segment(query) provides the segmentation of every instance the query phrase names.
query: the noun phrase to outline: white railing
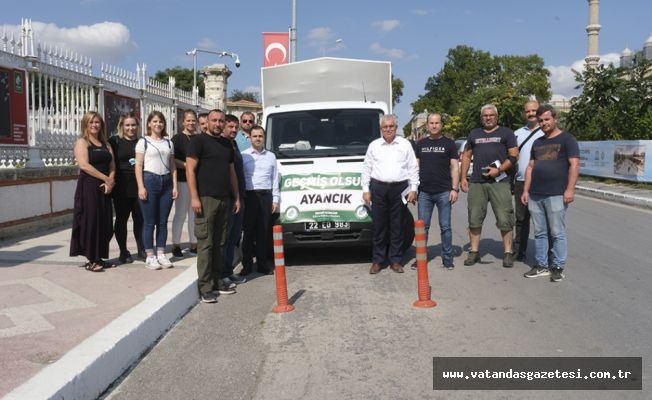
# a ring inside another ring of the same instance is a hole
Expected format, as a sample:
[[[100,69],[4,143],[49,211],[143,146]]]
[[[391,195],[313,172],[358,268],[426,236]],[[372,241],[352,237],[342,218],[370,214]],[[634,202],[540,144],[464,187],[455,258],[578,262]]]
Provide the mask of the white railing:
[[[92,58],[55,46],[38,44],[34,46],[33,32],[30,20],[22,20],[19,38],[12,32],[3,31],[0,35],[0,68],[13,68],[26,71],[28,145],[0,144],[0,168],[11,168],[27,166],[57,166],[74,164],[73,145],[79,134],[79,124],[84,113],[93,110],[105,115],[104,102],[104,93],[108,92],[132,99],[140,105],[140,109],[135,111],[141,114],[143,121],[152,110],[160,111],[167,117],[169,134],[175,133],[177,109],[193,109],[202,113],[216,106],[194,92],[178,89],[173,77],[165,84],[147,76],[146,64],[136,64],[136,72],[104,63],[100,64],[98,76],[94,76]],[[146,128],[144,120],[141,128]]]

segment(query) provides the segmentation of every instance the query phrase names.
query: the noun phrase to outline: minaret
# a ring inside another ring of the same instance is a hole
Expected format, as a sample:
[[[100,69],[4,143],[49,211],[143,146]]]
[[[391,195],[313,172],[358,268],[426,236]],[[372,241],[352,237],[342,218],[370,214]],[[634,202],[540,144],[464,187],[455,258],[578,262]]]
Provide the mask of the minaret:
[[[600,59],[598,51],[598,36],[601,27],[599,23],[599,0],[588,0],[589,6],[589,23],[586,28],[588,39],[588,44],[587,55],[585,59],[588,68],[593,68],[597,67]]]

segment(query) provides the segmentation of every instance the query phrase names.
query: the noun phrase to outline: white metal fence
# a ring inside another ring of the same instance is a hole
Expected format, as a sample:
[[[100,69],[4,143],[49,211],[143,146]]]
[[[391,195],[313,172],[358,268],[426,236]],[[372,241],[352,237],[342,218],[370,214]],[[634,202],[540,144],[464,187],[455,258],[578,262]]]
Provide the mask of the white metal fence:
[[[215,107],[208,100],[199,97],[197,92],[184,91],[176,87],[174,77],[165,84],[148,77],[146,64],[137,64],[135,72],[102,63],[99,76],[93,76],[93,65],[90,58],[64,49],[34,43],[31,21],[22,20],[20,38],[4,33],[0,37],[0,68],[25,70],[25,85],[27,101],[27,126],[28,144],[0,144],[0,168],[56,166],[74,164],[72,148],[80,130],[79,125],[84,112],[96,110],[107,117],[104,101],[106,94],[121,97],[138,103],[138,110],[120,110],[139,112],[143,121],[152,110],[162,111],[168,123],[168,130],[172,135],[177,128],[177,109],[193,109],[201,113]],[[143,132],[145,127],[141,120]]]

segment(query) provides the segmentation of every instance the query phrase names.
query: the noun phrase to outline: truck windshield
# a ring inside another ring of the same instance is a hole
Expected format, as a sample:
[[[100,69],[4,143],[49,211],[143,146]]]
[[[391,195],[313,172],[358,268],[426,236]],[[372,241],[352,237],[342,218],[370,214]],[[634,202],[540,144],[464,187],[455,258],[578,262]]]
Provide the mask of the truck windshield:
[[[315,157],[342,156],[351,155],[364,155],[369,143],[380,136],[379,119],[382,112],[378,110],[362,109],[327,109],[321,110],[298,111],[274,114],[268,117],[266,126],[267,132],[267,148],[273,149],[278,158]]]

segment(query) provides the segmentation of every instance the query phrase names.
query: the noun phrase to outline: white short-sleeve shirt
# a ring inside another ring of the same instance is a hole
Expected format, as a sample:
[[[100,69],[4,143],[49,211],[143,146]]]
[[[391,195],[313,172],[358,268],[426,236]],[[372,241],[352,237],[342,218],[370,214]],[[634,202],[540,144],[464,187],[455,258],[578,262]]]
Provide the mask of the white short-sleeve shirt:
[[[171,157],[174,153],[174,146],[170,139],[164,138],[158,140],[148,136],[140,139],[137,143],[135,150],[136,153],[144,154],[144,163],[143,170],[149,172],[159,175],[164,175],[171,172]],[[145,141],[147,141],[147,147],[145,150]]]

